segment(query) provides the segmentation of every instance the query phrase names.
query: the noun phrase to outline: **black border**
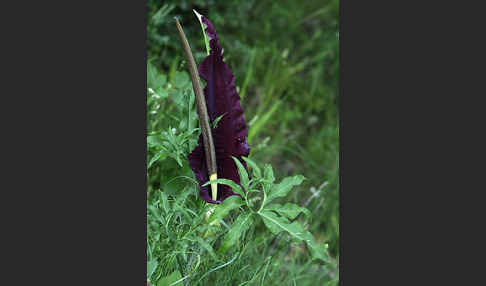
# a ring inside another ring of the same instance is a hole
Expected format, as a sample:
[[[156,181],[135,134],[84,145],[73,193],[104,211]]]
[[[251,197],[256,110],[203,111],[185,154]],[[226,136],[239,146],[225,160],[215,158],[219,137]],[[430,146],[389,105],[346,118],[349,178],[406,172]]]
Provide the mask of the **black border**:
[[[146,39],[146,1],[84,1],[72,3],[24,3],[18,6],[2,7],[2,13],[13,17],[4,27],[9,33],[3,33],[4,60],[1,65],[9,72],[3,73],[2,98],[10,102],[1,104],[10,114],[3,113],[3,122],[9,125],[2,137],[11,139],[12,144],[3,148],[7,154],[1,160],[7,173],[2,176],[2,193],[13,198],[1,199],[10,209],[2,216],[11,222],[2,229],[3,237],[11,239],[2,243],[10,253],[1,252],[7,264],[2,278],[13,279],[1,285],[145,285],[146,281]]]
[[[478,158],[478,152],[472,148],[478,142],[484,150],[484,140],[469,137],[484,133],[483,120],[479,125],[476,115],[485,112],[477,110],[485,105],[474,103],[468,106],[472,98],[482,98],[482,80],[477,86],[473,80],[482,74],[481,69],[471,69],[469,65],[479,63],[478,59],[484,52],[483,44],[473,42],[481,32],[477,20],[481,9],[465,5],[427,2],[365,1],[340,1],[340,255],[340,285],[472,285],[485,278],[474,279],[471,275],[482,271],[471,271],[481,264],[466,257],[472,253],[478,253],[476,245],[470,241],[482,236],[469,233],[464,224],[476,229],[482,222],[475,224],[477,215],[473,210],[482,209],[473,196],[484,183],[473,184],[473,176],[466,175],[477,171],[475,164],[472,171],[468,160]]]

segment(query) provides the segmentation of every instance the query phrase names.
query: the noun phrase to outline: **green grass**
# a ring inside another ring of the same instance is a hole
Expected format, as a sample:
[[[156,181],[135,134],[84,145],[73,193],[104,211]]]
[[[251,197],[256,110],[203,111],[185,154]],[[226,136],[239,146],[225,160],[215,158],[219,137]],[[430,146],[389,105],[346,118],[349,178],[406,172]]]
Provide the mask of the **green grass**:
[[[338,285],[339,236],[338,165],[339,152],[338,143],[338,1],[305,1],[162,1],[148,1],[148,51],[149,61],[147,73],[147,116],[148,143],[147,162],[151,163],[148,169],[147,219],[148,278],[153,285],[165,285],[173,273],[174,281],[186,278],[176,285],[302,285],[315,285],[316,281],[324,281],[328,285]],[[192,89],[183,58],[183,54],[172,17],[178,15],[199,64],[206,54],[200,25],[191,9],[196,9],[212,21],[221,40],[226,61],[235,75],[249,129],[250,158],[260,166],[270,164],[273,168],[277,183],[286,177],[301,174],[307,178],[302,184],[293,188],[285,197],[274,201],[283,204],[290,202],[309,209],[312,219],[299,216],[298,221],[309,229],[316,240],[329,245],[330,263],[313,260],[306,246],[285,233],[275,235],[268,231],[262,219],[256,219],[251,227],[240,236],[237,246],[224,253],[217,252],[224,237],[242,211],[234,210],[217,226],[210,226],[203,220],[208,206],[199,198],[197,186],[186,159],[187,154],[194,148],[199,133]]]

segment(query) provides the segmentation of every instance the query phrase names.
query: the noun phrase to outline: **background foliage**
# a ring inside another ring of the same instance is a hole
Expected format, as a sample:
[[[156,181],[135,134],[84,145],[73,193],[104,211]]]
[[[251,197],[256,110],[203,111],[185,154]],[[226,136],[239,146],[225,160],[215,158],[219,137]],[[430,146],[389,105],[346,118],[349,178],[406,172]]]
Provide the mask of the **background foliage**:
[[[339,242],[338,159],[338,1],[162,1],[148,0],[147,51],[149,60],[147,66],[147,160],[148,164],[147,279],[154,285],[168,285],[182,279],[177,285],[314,285],[317,281],[324,281],[328,285],[337,285],[338,277]],[[200,24],[191,9],[196,10],[210,19],[214,25],[224,49],[225,60],[234,73],[249,130],[250,158],[259,165],[269,164],[273,167],[276,181],[280,182],[285,177],[300,174],[307,178],[300,185],[293,188],[286,197],[274,200],[283,205],[288,202],[309,208],[312,219],[299,218],[318,241],[328,243],[330,259],[329,263],[313,260],[303,244],[286,235],[274,235],[266,230],[264,222],[257,219],[238,241],[238,245],[221,254],[218,250],[221,241],[237,218],[237,212],[231,212],[220,226],[210,226],[203,221],[207,206],[198,196],[197,186],[186,159],[187,154],[194,148],[199,133],[192,89],[173,18],[179,17],[198,64],[206,56]]]

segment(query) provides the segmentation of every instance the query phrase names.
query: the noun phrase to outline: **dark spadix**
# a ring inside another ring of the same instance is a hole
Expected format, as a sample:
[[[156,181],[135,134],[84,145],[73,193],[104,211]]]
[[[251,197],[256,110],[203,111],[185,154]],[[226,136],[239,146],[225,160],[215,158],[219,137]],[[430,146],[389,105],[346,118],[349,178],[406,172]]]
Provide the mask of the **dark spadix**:
[[[212,123],[217,118],[222,116],[216,127],[212,129],[212,134],[215,150],[217,166],[217,177],[232,180],[239,184],[239,177],[236,164],[232,158],[233,156],[239,159],[246,168],[246,164],[241,157],[243,156],[248,157],[250,149],[247,141],[248,131],[247,126],[243,116],[243,109],[241,108],[239,95],[236,90],[234,75],[228,66],[223,62],[222,49],[218,41],[218,37],[211,22],[203,16],[200,16],[202,21],[206,26],[205,32],[210,41],[210,53],[203,61],[199,67],[198,72],[201,78],[205,79],[206,85],[204,89],[204,93],[209,119]],[[190,167],[194,173],[200,187],[200,195],[206,202],[216,204],[220,203],[231,195],[239,195],[233,192],[229,186],[218,184],[218,188],[217,200],[212,200],[209,186],[201,186],[209,180],[208,169],[206,162],[203,139],[202,133],[197,146],[188,157]]]

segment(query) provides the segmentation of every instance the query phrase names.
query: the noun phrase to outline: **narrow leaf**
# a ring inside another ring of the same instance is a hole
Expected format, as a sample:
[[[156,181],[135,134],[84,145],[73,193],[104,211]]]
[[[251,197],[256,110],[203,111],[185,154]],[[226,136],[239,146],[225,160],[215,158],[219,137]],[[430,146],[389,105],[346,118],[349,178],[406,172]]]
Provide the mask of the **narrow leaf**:
[[[225,114],[223,114],[221,115],[215,119],[212,123],[212,126],[210,126],[214,129],[218,128],[217,127],[218,122],[220,121]]]
[[[311,217],[311,214],[309,210],[303,207],[301,207],[295,204],[289,203],[284,204],[286,205],[276,204],[277,203],[266,206],[264,209],[267,210],[272,210],[277,212],[281,215],[286,217],[291,220],[294,219],[302,212],[308,217]]]
[[[249,177],[245,167],[242,164],[238,158],[234,157],[232,157],[236,164],[238,169],[238,173],[240,178],[240,182],[245,190],[248,190],[249,186]]]
[[[246,157],[242,157],[243,160],[252,168],[253,174],[254,175],[256,179],[258,179],[262,178],[261,170],[257,165],[255,162],[250,159]]]
[[[149,162],[147,166],[147,170],[148,169],[156,162],[160,160],[161,161],[165,160],[168,156],[168,154],[166,150],[161,150],[152,157]]]
[[[170,206],[168,200],[167,194],[165,192],[161,191],[160,193],[161,205],[163,210],[165,214],[168,214],[171,210],[170,211]]]

